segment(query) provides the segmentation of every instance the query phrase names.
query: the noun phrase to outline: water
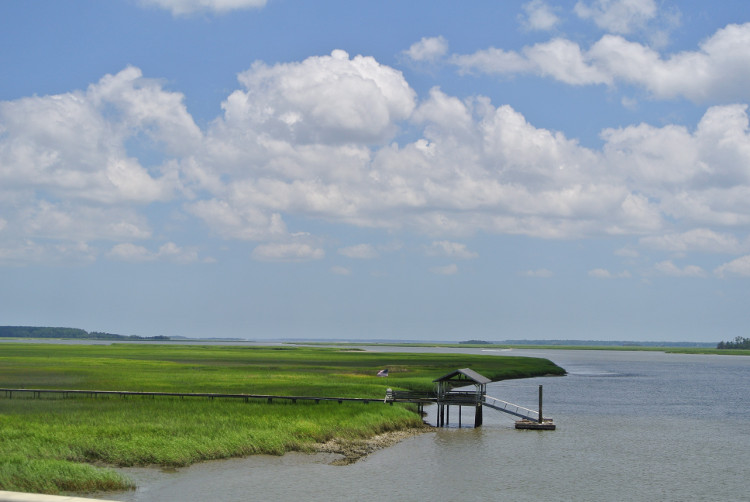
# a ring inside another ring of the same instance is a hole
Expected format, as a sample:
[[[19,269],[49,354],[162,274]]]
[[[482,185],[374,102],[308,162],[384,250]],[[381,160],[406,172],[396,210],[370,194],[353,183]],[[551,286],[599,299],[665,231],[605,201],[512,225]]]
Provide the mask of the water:
[[[546,501],[750,501],[750,482],[747,478],[750,455],[750,357],[666,354],[654,352],[516,350],[497,354],[547,357],[568,370],[569,376],[499,382],[488,385],[488,395],[536,409],[538,384],[544,384],[544,414],[555,419],[557,431],[515,431],[513,417],[485,408],[483,428],[458,427],[457,409],[451,409],[451,427],[413,437],[348,466],[331,466],[331,455],[292,454],[281,457],[262,456],[205,463],[168,473],[155,469],[124,469],[140,487],[135,491],[105,496],[113,500],[151,502],[298,500],[315,501],[449,500]],[[464,410],[462,424],[473,425],[473,410]],[[453,349],[458,352],[477,353],[476,349]]]

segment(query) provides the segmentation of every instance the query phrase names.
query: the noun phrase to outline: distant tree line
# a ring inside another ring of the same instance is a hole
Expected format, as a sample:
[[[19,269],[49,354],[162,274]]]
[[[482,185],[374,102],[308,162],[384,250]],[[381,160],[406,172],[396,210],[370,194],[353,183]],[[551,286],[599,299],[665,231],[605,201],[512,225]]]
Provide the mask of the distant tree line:
[[[75,328],[55,327],[8,326],[0,326],[0,337],[5,338],[51,338],[74,339],[122,340],[169,340],[169,337],[165,336],[144,337],[135,335],[121,335],[102,332],[88,332],[82,329]]]
[[[750,338],[746,338],[738,336],[732,341],[725,342],[723,341],[718,343],[717,349],[750,349]]]

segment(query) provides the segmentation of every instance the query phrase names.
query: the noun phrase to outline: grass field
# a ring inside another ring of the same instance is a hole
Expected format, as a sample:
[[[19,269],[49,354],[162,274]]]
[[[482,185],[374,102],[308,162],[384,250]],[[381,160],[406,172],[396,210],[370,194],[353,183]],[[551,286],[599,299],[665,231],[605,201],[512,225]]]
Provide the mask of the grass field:
[[[280,454],[291,450],[310,451],[314,444],[335,438],[354,439],[420,425],[422,419],[407,407],[352,403],[248,403],[226,400],[159,398],[79,398],[7,399],[0,394],[0,490],[58,493],[124,489],[130,487],[130,482],[104,466],[157,465],[181,466],[204,460],[261,453]],[[3,343],[0,347],[0,388],[27,388],[242,393],[332,397],[383,397],[386,387],[407,390],[431,390],[433,380],[458,368],[469,367],[494,380],[565,372],[547,360],[517,357],[367,352],[341,348],[156,345],[149,344],[73,345]],[[374,376],[382,368],[390,369],[387,379]]]

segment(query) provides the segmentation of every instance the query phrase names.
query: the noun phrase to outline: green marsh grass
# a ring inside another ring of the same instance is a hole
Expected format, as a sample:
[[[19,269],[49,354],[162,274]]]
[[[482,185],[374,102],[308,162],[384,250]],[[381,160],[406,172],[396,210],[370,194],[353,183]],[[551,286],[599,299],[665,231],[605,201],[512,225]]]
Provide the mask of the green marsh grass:
[[[303,401],[267,403],[224,399],[127,397],[71,398],[49,395],[40,399],[4,398],[0,395],[0,489],[49,493],[114,490],[131,488],[131,482],[105,466],[185,466],[199,461],[257,454],[282,454],[288,451],[312,451],[314,444],[334,439],[362,439],[379,433],[421,425],[421,418],[407,407],[371,404]],[[469,367],[495,380],[565,372],[547,360],[516,357],[368,352],[316,347],[294,348],[120,344],[103,345],[3,344],[0,348],[0,388],[28,388],[237,393],[303,396],[383,398],[386,387],[405,390],[432,390],[432,380],[458,368]],[[389,368],[389,378],[374,376],[382,368]]]

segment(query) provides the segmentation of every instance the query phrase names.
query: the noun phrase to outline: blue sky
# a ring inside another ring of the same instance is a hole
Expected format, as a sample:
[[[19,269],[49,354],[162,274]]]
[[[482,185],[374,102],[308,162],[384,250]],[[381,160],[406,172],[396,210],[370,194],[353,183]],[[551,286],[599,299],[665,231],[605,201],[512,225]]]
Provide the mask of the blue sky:
[[[202,337],[466,340],[553,339],[716,341],[748,335],[750,278],[750,9],[744,1],[607,0],[468,2],[428,1],[116,0],[0,2],[0,324],[66,326],[125,334]]]

